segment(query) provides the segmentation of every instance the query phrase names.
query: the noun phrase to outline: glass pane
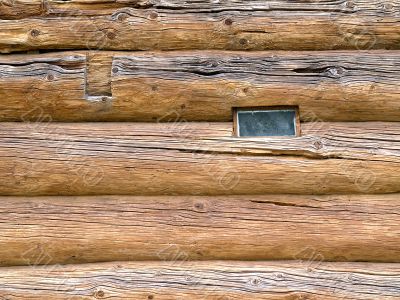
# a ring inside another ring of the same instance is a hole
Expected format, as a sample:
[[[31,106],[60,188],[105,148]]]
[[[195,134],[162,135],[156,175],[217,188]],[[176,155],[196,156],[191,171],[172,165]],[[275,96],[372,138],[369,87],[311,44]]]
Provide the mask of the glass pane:
[[[250,111],[241,110],[237,111],[237,123],[238,136],[296,136],[296,109],[284,109],[282,110],[248,110]]]

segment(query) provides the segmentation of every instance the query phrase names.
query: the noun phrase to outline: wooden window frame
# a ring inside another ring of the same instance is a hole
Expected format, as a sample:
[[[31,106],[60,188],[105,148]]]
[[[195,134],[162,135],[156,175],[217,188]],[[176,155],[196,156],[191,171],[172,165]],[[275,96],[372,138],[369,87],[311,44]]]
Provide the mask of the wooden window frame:
[[[233,136],[239,138],[272,138],[277,137],[286,138],[297,137],[301,136],[301,132],[300,115],[298,106],[259,106],[261,107],[254,106],[249,107],[235,107],[231,110],[233,110]],[[284,110],[295,110],[295,123],[296,121],[295,130],[295,135],[291,136],[239,136],[239,132],[238,112],[241,111],[253,111],[251,110],[257,111],[261,111]]]

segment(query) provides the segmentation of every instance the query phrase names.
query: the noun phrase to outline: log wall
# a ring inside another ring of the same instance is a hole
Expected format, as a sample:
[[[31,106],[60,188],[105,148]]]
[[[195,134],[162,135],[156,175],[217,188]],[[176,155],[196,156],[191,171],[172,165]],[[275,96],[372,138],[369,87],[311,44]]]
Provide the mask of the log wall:
[[[1,197],[0,215],[2,220],[0,224],[1,266],[26,265],[37,265],[147,260],[160,261],[174,261],[211,260],[242,260],[247,261],[278,260],[329,261],[355,261],[400,262],[400,217],[396,211],[400,204],[399,194],[383,195],[340,195],[318,196],[284,195],[243,196],[218,196],[214,197],[194,196],[145,197],[141,196],[50,197]]]
[[[398,137],[400,129],[397,123],[305,123],[302,127],[302,136],[297,138],[232,138],[232,123],[178,123],[73,123],[67,124],[45,123],[3,123],[0,135],[0,195],[98,195],[105,194],[148,195],[218,195],[241,194],[302,194],[391,193],[400,192],[400,175],[397,171],[399,164]]]
[[[278,0],[266,2],[261,0],[243,1],[216,1],[207,0],[195,1],[165,0],[101,1],[75,1],[35,0],[31,2],[23,0],[6,1],[0,8],[0,16],[3,20],[0,25],[0,51],[4,53],[18,51],[50,49],[133,50],[221,49],[230,50],[281,50],[384,49],[400,49],[399,38],[400,33],[398,1],[383,3],[379,1],[354,0],[348,1],[288,1]]]
[[[215,299],[283,299],[287,300],[400,299],[400,202],[400,93],[400,3],[374,0],[303,1],[219,0],[0,0],[0,190],[0,299]],[[234,136],[232,120],[235,107],[298,106],[301,134],[297,137],[239,138]]]
[[[3,100],[0,104],[0,121],[39,121],[50,119],[54,121],[134,121],[161,122],[182,120],[191,121],[232,121],[232,107],[288,105],[299,105],[301,121],[400,121],[398,86],[400,82],[400,56],[397,51],[341,52],[335,51],[313,52],[248,52],[205,51],[201,52],[146,53],[122,52],[68,52],[33,55],[6,55],[0,58],[0,95]]]
[[[394,300],[399,298],[400,270],[397,264],[333,263],[318,263],[312,264],[305,262],[204,262],[186,262],[181,263],[161,262],[114,262],[116,263],[83,265],[12,268],[4,268],[0,280],[0,295],[11,295],[18,299],[101,299],[105,298],[132,299],[160,299],[164,300],[186,298],[198,300],[205,299],[217,300],[222,299],[290,300],[297,299],[326,299],[330,300],[349,299],[376,300],[374,299]]]

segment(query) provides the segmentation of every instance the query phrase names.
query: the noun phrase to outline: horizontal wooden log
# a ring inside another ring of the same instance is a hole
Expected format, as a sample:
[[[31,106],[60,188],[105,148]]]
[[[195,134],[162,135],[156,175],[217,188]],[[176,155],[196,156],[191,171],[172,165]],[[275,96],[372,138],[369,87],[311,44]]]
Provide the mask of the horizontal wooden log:
[[[7,20],[15,20],[33,17],[39,17],[46,18],[51,17],[74,16],[95,16],[112,14],[116,10],[126,8],[148,8],[155,4],[155,0],[66,0],[59,1],[57,0],[3,0],[0,4],[0,19]]]
[[[5,100],[0,103],[0,121],[75,121],[79,120],[86,121],[98,119],[102,120],[104,115],[110,115],[110,99],[107,92],[107,73],[104,69],[104,59],[95,65],[90,64],[95,58],[91,55],[84,53],[52,53],[44,55],[13,55],[0,57],[0,97]],[[99,70],[102,75],[100,80],[98,76]],[[100,85],[99,81],[106,83]]]
[[[35,16],[40,16],[44,12],[45,8],[43,4],[45,2],[41,0],[2,0],[0,3],[0,19],[18,19],[30,17]]]
[[[1,266],[80,263],[114,261],[155,260],[287,260],[344,261],[400,262],[400,216],[397,211],[400,204],[400,194],[382,195],[345,195],[323,196],[281,195],[255,196],[217,196],[211,197],[189,196],[136,197],[128,196],[60,197],[1,197],[0,221],[0,262]]]
[[[97,195],[106,194],[149,195],[197,195],[289,193],[298,194],[389,193],[400,192],[399,155],[399,123],[303,123],[301,137],[275,138],[232,138],[232,123],[165,123],[161,124],[147,123],[87,123],[55,124],[43,123],[2,123],[0,134],[0,195]]]
[[[31,55],[5,55],[0,58],[0,121],[34,121],[45,119],[56,121],[172,121],[180,120],[193,121],[231,121],[233,107],[288,105],[299,105],[301,121],[400,121],[400,98],[397,87],[400,83],[400,54],[393,51],[350,52],[346,51],[310,52],[208,52],[143,53],[123,52],[68,52]]]
[[[394,300],[400,298],[400,268],[398,264],[336,263],[288,262],[203,262],[176,263],[172,262],[156,263],[152,262],[142,263],[130,263],[122,262],[118,263],[61,266],[10,268],[3,268],[0,280],[0,294],[3,298],[22,299],[105,299],[111,298],[124,299],[193,299],[197,300],[206,299],[214,300],[227,299],[266,299],[283,300],[304,299],[327,300],[352,299],[373,300],[377,299]]]
[[[253,106],[298,105],[300,110],[300,118],[304,121],[326,120],[331,121],[358,121],[363,120],[400,121],[400,97],[397,87],[400,81],[400,65],[397,52],[363,52],[355,54],[354,52],[260,53],[253,54],[217,52],[205,53],[201,52],[191,53],[186,52],[178,54],[149,54],[130,56],[122,54],[115,56],[113,62],[112,93],[116,103],[134,103],[135,107],[140,106],[139,110],[135,110],[140,119],[148,120],[155,115],[159,119],[181,119],[199,121],[227,121],[232,119],[232,107]]]
[[[35,0],[31,3],[25,0],[3,0],[0,6],[0,51],[5,52],[46,49],[140,50],[215,49],[240,50],[320,50],[343,49],[399,49],[400,28],[398,10],[399,2],[383,3],[377,0],[325,1],[314,0],[305,2],[300,0],[292,1],[277,0],[265,2],[261,0],[243,1],[214,1],[208,0],[196,1],[164,0],[102,1],[43,1]]]

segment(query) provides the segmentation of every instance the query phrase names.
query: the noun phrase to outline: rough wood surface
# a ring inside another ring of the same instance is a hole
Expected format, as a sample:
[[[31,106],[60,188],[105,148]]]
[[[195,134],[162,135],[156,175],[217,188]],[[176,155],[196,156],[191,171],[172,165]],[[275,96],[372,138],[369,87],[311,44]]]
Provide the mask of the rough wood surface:
[[[107,65],[104,60],[98,59],[95,67],[92,63],[95,59],[92,55],[73,53],[51,53],[44,55],[13,55],[0,57],[0,96],[3,100],[0,105],[0,121],[66,121],[102,119],[103,114],[109,114],[111,102],[107,92],[107,73],[103,67]],[[99,80],[97,75],[100,71],[103,77]],[[103,96],[95,96],[101,94]]]
[[[107,194],[152,195],[176,195],[259,194],[280,193],[303,194],[382,193],[400,192],[399,155],[399,123],[307,123],[302,126],[303,137],[293,138],[271,138],[257,139],[232,137],[231,123],[167,123],[160,124],[146,123],[89,123],[53,124],[43,123],[2,123],[0,134],[0,195],[96,195]]]
[[[346,121],[373,120],[400,121],[400,95],[398,87],[400,80],[400,65],[397,52],[310,52],[306,53],[276,52],[253,53],[199,52],[186,53],[149,54],[130,56],[119,55],[114,57],[113,64],[112,93],[116,103],[133,103],[141,108],[135,112],[143,119],[148,120],[155,115],[161,119],[175,118],[179,117],[188,120],[227,121],[232,119],[232,107],[284,105],[299,105],[300,117],[303,121],[315,120]]]
[[[400,49],[399,4],[398,0],[386,3],[376,0],[303,1],[299,0],[293,1],[276,0],[267,2],[261,0],[243,1],[181,0],[83,1],[2,0],[0,7],[0,51],[5,52],[39,49],[64,49],[139,50],[160,49],[164,50],[195,49],[264,50],[268,49],[295,50],[366,49]]]
[[[86,62],[85,66],[86,70],[86,94],[93,96],[112,96],[111,85],[112,73],[111,75],[112,63],[114,55],[112,53],[104,52],[95,52],[91,51],[87,53]]]
[[[383,195],[345,195],[323,196],[283,195],[249,196],[219,196],[211,197],[189,196],[136,197],[126,196],[62,197],[1,197],[0,221],[0,262],[1,266],[52,264],[81,263],[110,261],[161,260],[283,260],[348,261],[400,262],[400,217],[398,210],[400,203],[400,194]]]
[[[232,108],[249,106],[298,105],[300,109],[300,116],[303,121],[400,121],[400,96],[398,88],[400,84],[400,54],[393,51],[345,52],[253,52],[200,52],[145,53],[121,52],[69,52],[28,55],[3,55],[0,59],[0,121],[20,121],[48,119],[54,121],[173,121],[177,120],[198,121],[232,121]]]
[[[394,300],[400,298],[400,268],[398,264],[341,263],[283,262],[200,262],[128,263],[115,263],[60,266],[9,268],[3,268],[0,280],[0,297],[15,299],[132,299],[160,299],[165,300],[176,299],[215,300],[226,299],[295,300],[299,299],[328,300],[350,299],[363,300],[373,300],[377,299]]]

